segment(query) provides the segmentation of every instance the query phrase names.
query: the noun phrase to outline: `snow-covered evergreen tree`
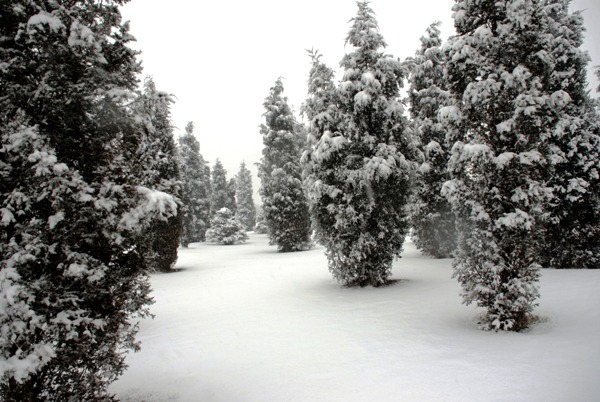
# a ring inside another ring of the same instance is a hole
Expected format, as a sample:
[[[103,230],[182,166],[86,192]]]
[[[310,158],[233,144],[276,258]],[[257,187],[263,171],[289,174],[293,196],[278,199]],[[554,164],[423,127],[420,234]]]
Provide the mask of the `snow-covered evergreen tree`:
[[[145,232],[155,219],[167,219],[176,213],[176,203],[168,194],[140,185],[142,179],[134,174],[135,159],[145,139],[144,129],[135,111],[126,107],[133,102],[140,67],[134,51],[127,46],[131,38],[127,24],[122,24],[118,7],[124,1],[82,2],[63,2],[32,0],[1,1],[0,102],[0,217],[0,399],[7,401],[89,401],[112,400],[106,389],[126,368],[124,351],[139,348],[134,337],[138,327],[131,318],[147,315],[150,300],[147,273],[149,251]]]
[[[256,209],[253,198],[253,193],[252,176],[250,170],[247,169],[245,162],[242,162],[237,176],[236,185],[236,192],[237,208],[236,215],[238,219],[247,230],[253,230],[256,223]]]
[[[237,185],[237,180],[235,176],[229,179],[227,186],[227,201],[225,207],[231,210],[235,215],[237,212],[237,201],[236,197]]]
[[[248,240],[248,236],[244,227],[236,218],[233,212],[227,208],[220,208],[211,221],[211,226],[206,233],[206,241],[217,242],[226,245],[230,245],[242,243]]]
[[[583,17],[579,12],[569,13],[569,0],[547,0],[545,10],[549,17],[549,28],[551,41],[546,59],[552,64],[552,70],[549,77],[544,84],[548,91],[564,91],[570,98],[550,139],[554,147],[554,156],[551,160],[553,171],[550,183],[554,196],[550,203],[549,214],[546,227],[545,247],[542,260],[544,265],[559,268],[600,268],[600,121],[594,102],[588,94],[586,77],[589,58],[581,48],[583,41]]]
[[[229,208],[231,205],[231,195],[229,183],[227,179],[227,172],[219,158],[217,159],[212,171],[211,185],[212,189],[211,196],[211,208],[213,212],[213,215],[222,208]]]
[[[449,179],[447,164],[450,152],[445,140],[446,130],[437,118],[438,110],[450,102],[445,82],[445,58],[441,47],[442,43],[438,22],[429,26],[426,36],[421,37],[421,48],[413,59],[407,61],[410,71],[409,80],[410,84],[409,95],[412,124],[418,140],[423,160],[418,171],[415,189],[410,205],[410,218],[413,239],[417,247],[424,253],[436,258],[450,257],[455,249],[457,235],[454,220],[454,214],[448,201],[441,193],[442,184]]]
[[[183,228],[181,240],[182,246],[187,247],[189,243],[203,241],[205,240],[205,233],[210,224],[211,209],[210,204],[211,185],[210,180],[210,169],[207,162],[203,158],[200,152],[200,145],[194,134],[194,127],[193,122],[189,122],[185,128],[185,132],[179,139],[179,155],[182,184],[182,190],[181,199],[184,205],[183,222]]]
[[[554,143],[569,133],[570,128],[569,105],[572,101],[568,88],[554,85],[553,72],[566,54],[557,50],[552,38],[553,20],[549,14],[546,1],[528,1],[507,0],[492,2],[459,1],[454,7],[457,34],[447,46],[449,63],[449,85],[457,103],[441,110],[440,115],[448,122],[454,122],[451,138],[454,143],[450,165],[452,180],[445,184],[444,189],[459,219],[459,241],[454,273],[463,287],[463,297],[466,304],[474,302],[487,310],[481,324],[484,329],[519,331],[527,327],[538,296],[539,264],[543,247],[543,219],[554,190],[551,179],[562,155]]]
[[[338,128],[342,126],[338,95],[334,82],[335,72],[320,60],[323,55],[311,48],[308,52],[312,62],[308,83],[308,96],[300,109],[301,113],[308,121],[308,131],[306,148],[301,159],[305,187],[308,191],[309,209],[318,240],[320,232],[319,227],[320,223],[328,214],[326,208],[330,203],[328,197],[322,193],[321,189],[335,189],[331,187],[323,187],[323,185],[328,186],[328,182],[322,179],[327,178],[333,178],[340,161],[334,158],[313,158],[313,153],[319,156],[317,147],[325,134],[326,136],[323,142],[326,151],[331,148],[330,138],[338,133]]]
[[[182,233],[182,219],[181,186],[177,151],[173,135],[173,127],[170,115],[171,98],[168,94],[157,91],[154,81],[151,77],[147,77],[144,82],[144,91],[137,103],[141,114],[145,116],[146,138],[138,152],[140,161],[133,167],[140,170],[136,175],[142,178],[141,184],[147,187],[154,188],[172,195],[178,204],[178,214],[165,221],[155,221],[147,232],[151,247],[150,270],[166,272],[171,271],[177,259],[177,251]]]
[[[400,99],[399,91],[404,76],[402,64],[396,59],[381,52],[386,45],[378,27],[374,14],[366,2],[358,2],[358,15],[352,19],[352,25],[346,40],[355,50],[342,58],[341,65],[345,71],[342,81],[332,94],[330,70],[314,60],[309,82],[309,97],[305,109],[310,120],[311,144],[303,159],[308,166],[305,170],[307,184],[309,189],[317,237],[326,247],[330,270],[335,278],[346,286],[381,286],[388,282],[393,260],[400,253],[408,228],[406,210],[414,169],[411,161],[415,156],[415,148]]]
[[[283,94],[284,90],[282,80],[278,79],[264,102],[265,111],[264,116],[265,124],[261,125],[261,131],[264,147],[262,152],[263,156],[259,165],[259,175],[261,182],[260,194],[262,198],[264,215],[271,244],[277,245],[278,249],[283,252],[304,250],[310,247],[310,240],[311,228],[307,200],[302,185],[302,176],[300,162],[303,141],[295,130],[296,124],[293,114]]]
[[[264,214],[261,209],[257,214],[256,217],[256,223],[254,227],[253,231],[258,234],[266,234],[268,233],[268,229],[265,221]]]

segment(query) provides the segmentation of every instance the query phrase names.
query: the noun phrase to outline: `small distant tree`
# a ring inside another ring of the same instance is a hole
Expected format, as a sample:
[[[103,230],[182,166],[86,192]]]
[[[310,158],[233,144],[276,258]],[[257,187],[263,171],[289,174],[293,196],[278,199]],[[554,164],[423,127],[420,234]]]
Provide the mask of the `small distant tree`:
[[[237,210],[236,215],[238,219],[247,230],[253,230],[256,222],[256,209],[253,198],[253,193],[252,176],[250,170],[248,170],[244,161],[240,166],[240,170],[237,176],[236,184],[236,188]]]
[[[237,177],[233,177],[228,180],[227,186],[227,201],[225,207],[231,210],[235,215],[237,212],[237,201],[236,197],[237,185]]]
[[[235,217],[232,211],[227,208],[221,208],[215,215],[211,221],[211,227],[207,230],[206,235],[207,241],[216,242],[226,245],[230,245],[242,243],[248,240],[248,237],[245,229]]]
[[[217,159],[212,171],[212,176],[211,185],[212,189],[211,198],[211,208],[213,212],[213,215],[222,208],[227,208],[231,206],[231,195],[229,185],[227,178],[227,172],[219,158]]]
[[[442,43],[439,27],[440,22],[436,22],[427,28],[427,36],[421,37],[421,48],[413,59],[408,60],[406,64],[410,71],[409,79],[410,85],[409,96],[412,125],[417,138],[422,157],[422,161],[417,173],[415,188],[409,207],[413,239],[419,250],[428,255],[437,258],[450,257],[455,250],[457,235],[451,205],[441,193],[442,186],[450,177],[447,170],[450,150],[446,142],[446,128],[437,120],[438,109],[451,103],[450,96],[446,89],[445,70],[446,60],[441,47]]]
[[[257,214],[256,219],[256,223],[253,229],[255,233],[260,234],[266,234],[268,233],[268,229],[265,221],[263,212],[259,211]]]
[[[259,175],[261,182],[260,194],[262,198],[264,215],[271,244],[277,245],[278,249],[284,252],[304,250],[310,247],[311,226],[307,202],[302,183],[302,176],[300,164],[301,153],[304,141],[295,130],[296,124],[292,111],[283,95],[283,85],[282,80],[278,79],[264,102],[265,111],[264,115],[265,121],[260,130],[263,137],[263,156],[259,165]]]
[[[185,132],[179,139],[179,155],[181,171],[182,189],[181,199],[183,204],[183,228],[181,240],[181,245],[187,247],[189,243],[203,241],[205,240],[205,233],[209,226],[211,209],[210,206],[210,169],[200,153],[200,145],[194,134],[194,126],[193,122],[189,122],[185,128]]]

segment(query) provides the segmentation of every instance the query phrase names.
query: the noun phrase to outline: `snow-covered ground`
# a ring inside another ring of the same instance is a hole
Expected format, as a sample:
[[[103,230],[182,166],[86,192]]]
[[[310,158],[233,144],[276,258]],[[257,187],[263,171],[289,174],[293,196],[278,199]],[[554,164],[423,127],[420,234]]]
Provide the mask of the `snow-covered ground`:
[[[543,270],[540,305],[536,311],[541,322],[525,333],[492,333],[478,330],[476,320],[479,310],[461,304],[458,283],[451,278],[451,260],[433,260],[421,256],[410,241],[406,244],[403,257],[394,264],[394,278],[401,280],[388,288],[341,289],[329,274],[323,248],[297,253],[279,253],[267,243],[265,235],[250,234],[250,242],[243,245],[194,244],[188,249],[179,249],[178,273],[152,275],[155,303],[152,309],[157,318],[142,322],[139,338],[142,342],[142,351],[128,357],[130,368],[110,389],[123,401],[262,401],[600,401],[600,270]]]

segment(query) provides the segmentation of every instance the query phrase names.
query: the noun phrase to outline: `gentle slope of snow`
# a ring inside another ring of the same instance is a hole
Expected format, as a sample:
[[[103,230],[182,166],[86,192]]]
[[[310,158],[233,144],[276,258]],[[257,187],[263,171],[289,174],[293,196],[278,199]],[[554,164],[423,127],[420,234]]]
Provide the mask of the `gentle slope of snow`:
[[[111,389],[123,401],[474,401],[600,401],[600,270],[546,270],[542,271],[540,307],[536,310],[542,321],[526,333],[491,333],[478,330],[476,320],[479,310],[461,304],[459,284],[451,278],[451,260],[432,260],[420,255],[411,242],[407,242],[403,258],[395,262],[394,277],[402,281],[385,288],[348,289],[339,287],[331,278],[322,248],[296,253],[277,253],[274,247],[268,246],[266,236],[251,234],[249,244],[231,246],[194,243],[190,249],[179,249],[178,273],[153,275],[152,281],[156,303],[152,309],[157,318],[142,322],[139,336],[143,351],[128,357],[130,368]]]

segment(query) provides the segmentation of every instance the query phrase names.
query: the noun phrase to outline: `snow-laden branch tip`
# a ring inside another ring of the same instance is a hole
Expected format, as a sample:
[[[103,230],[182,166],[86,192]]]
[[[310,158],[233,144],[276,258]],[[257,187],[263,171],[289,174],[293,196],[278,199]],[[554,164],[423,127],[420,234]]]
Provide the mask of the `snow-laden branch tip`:
[[[324,161],[330,158],[333,153],[338,152],[348,143],[345,137],[339,135],[334,137],[330,131],[326,131],[316,145],[314,151],[312,155],[313,160],[318,161]]]
[[[62,219],[63,221],[65,216],[64,211],[60,211],[55,214],[49,217],[48,220],[48,224],[50,229],[54,229],[58,223],[62,221]]]
[[[365,91],[359,91],[354,97],[355,106],[361,107],[365,107],[369,105],[371,103],[372,97]]]
[[[443,123],[458,122],[461,120],[462,116],[460,109],[455,105],[446,106],[439,109],[437,117],[439,121]]]
[[[394,157],[390,155],[386,157],[378,156],[367,158],[364,170],[365,177],[372,179],[376,181],[380,179],[386,179],[396,170],[397,166],[396,161]]]
[[[0,211],[1,215],[1,219],[0,222],[1,222],[3,226],[7,226],[11,223],[15,221],[14,216],[12,212],[6,208],[1,208]]]
[[[152,190],[142,186],[138,186],[137,191],[142,197],[139,205],[122,216],[120,223],[121,227],[128,230],[133,230],[138,228],[141,223],[149,219],[156,218],[166,221],[169,217],[177,215],[177,205],[172,195],[156,190]]]
[[[5,360],[0,360],[0,376],[4,377],[7,374],[15,379],[16,381],[21,382],[37,371],[52,359],[55,357],[55,351],[51,344],[35,344],[31,352],[23,357],[14,355]]]
[[[51,173],[54,169],[54,167],[57,163],[57,157],[53,154],[43,151],[36,150],[28,156],[28,161],[36,164],[32,167],[35,169],[35,176],[40,176],[45,175]]]
[[[506,213],[495,221],[495,226],[498,228],[503,227],[501,226],[518,229],[519,228],[527,230],[532,230],[535,220],[533,217],[526,212],[521,210],[517,208],[514,212]]]
[[[566,92],[562,90],[558,90],[551,94],[551,99],[554,105],[555,105],[559,107],[563,107],[570,103],[571,99],[570,95]]]
[[[40,11],[39,13],[34,15],[30,17],[27,23],[27,33],[30,35],[34,34],[43,29],[44,28],[40,26],[48,26],[49,29],[54,32],[58,32],[66,28],[65,26],[59,18],[49,13],[44,11]]]

